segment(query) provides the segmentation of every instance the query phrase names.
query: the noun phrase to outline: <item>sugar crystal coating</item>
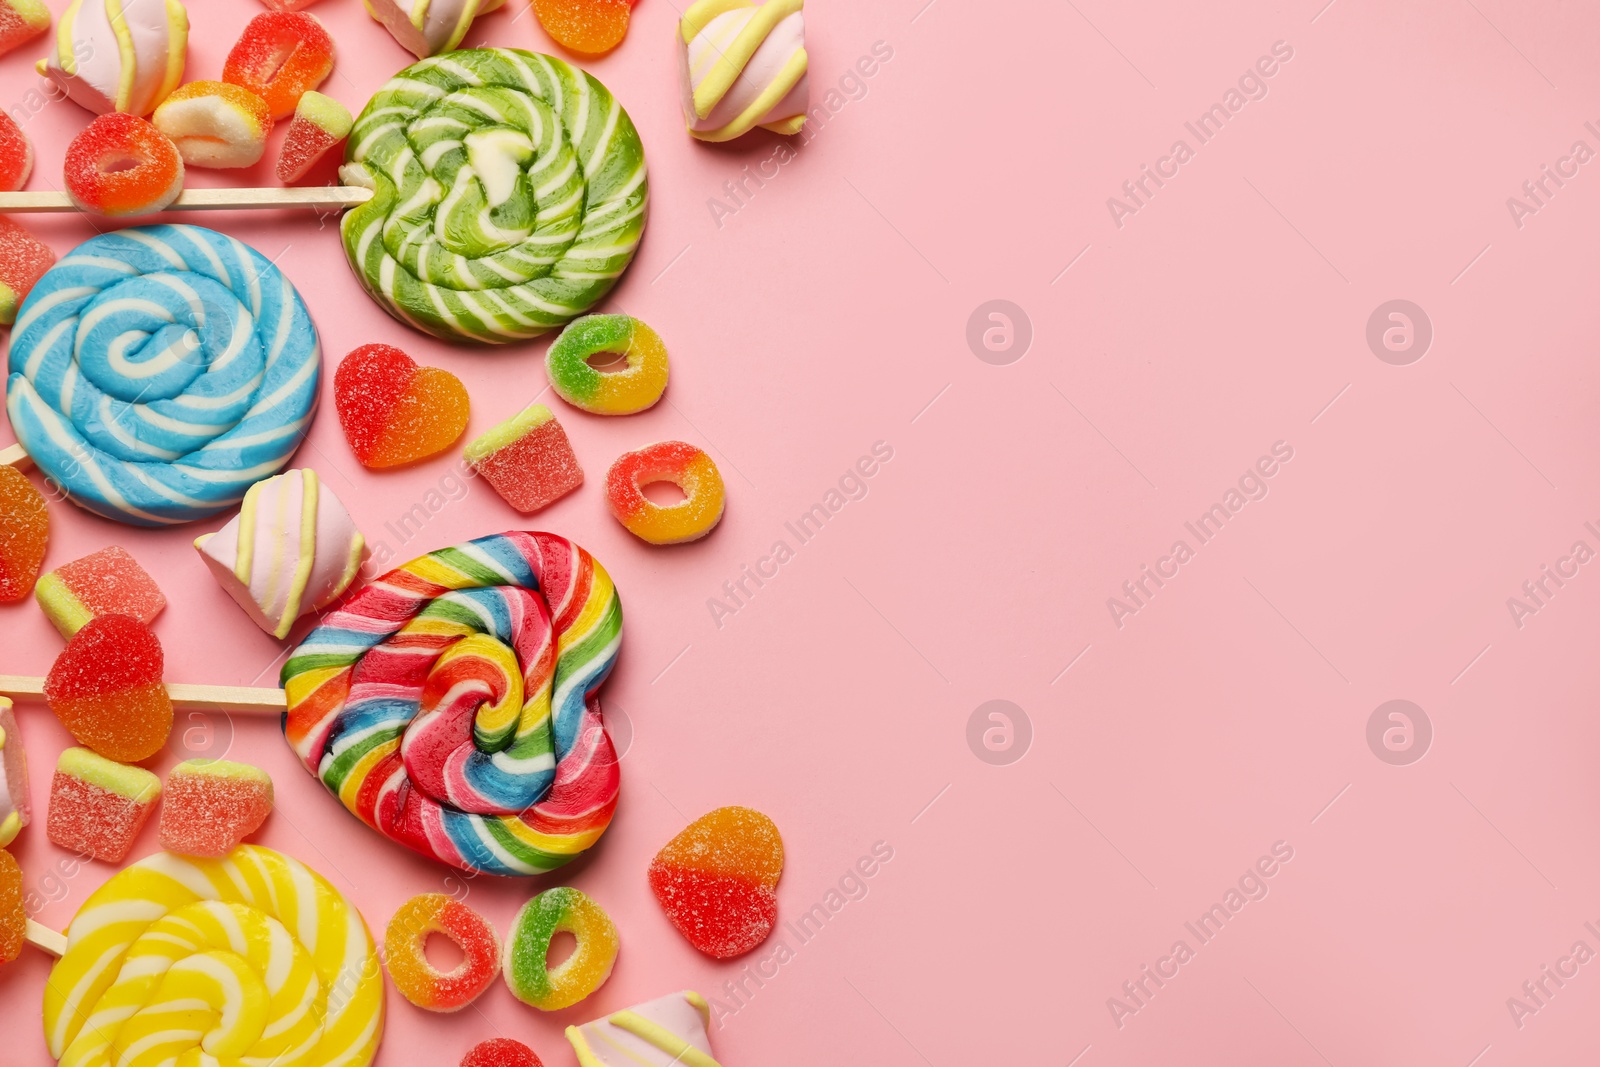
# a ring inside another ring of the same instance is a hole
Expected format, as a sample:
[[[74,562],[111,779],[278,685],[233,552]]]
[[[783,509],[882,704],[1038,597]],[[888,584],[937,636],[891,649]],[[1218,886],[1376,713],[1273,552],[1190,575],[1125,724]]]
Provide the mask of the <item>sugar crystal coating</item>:
[[[20,955],[26,939],[26,914],[24,908],[22,873],[16,860],[7,852],[0,850],[0,963],[10,963]]]
[[[0,111],[0,191],[17,191],[24,187],[31,172],[34,160],[34,151],[31,143],[15,120],[7,113]],[[3,9],[4,0],[0,0],[0,13]]]
[[[658,545],[682,543],[706,536],[720,522],[726,502],[726,489],[716,465],[703,450],[680,441],[659,442],[619,457],[607,473],[606,494],[611,512],[624,527],[643,540]],[[645,486],[661,482],[673,483],[682,490],[686,498],[672,505],[656,504],[642,493]]]
[[[753,809],[735,806],[717,809],[699,818],[667,844],[652,861],[648,874],[650,885],[672,924],[701,952],[720,960],[746,953],[767,939],[775,924],[777,913],[776,886],[781,876],[784,855],[781,838],[772,819]]]
[[[290,183],[300,180],[332,148],[346,139],[353,124],[353,117],[347,108],[332,98],[313,91],[307,91],[300,99],[280,150],[276,171],[279,181]]]
[[[185,177],[184,162],[177,145],[150,122],[132,115],[116,112],[98,117],[70,143],[65,160],[63,179],[68,195],[83,211],[114,217],[129,217],[161,211],[173,203],[182,192]]]
[[[251,765],[221,760],[197,759],[182,762],[168,774],[159,824],[161,847],[180,854],[215,857],[225,856],[260,827],[274,807],[273,783],[265,771]]]
[[[194,166],[225,169],[249,167],[261,160],[273,122],[267,103],[252,91],[235,84],[213,81],[196,81],[183,86],[171,94],[156,110],[151,119],[155,127],[174,142],[184,162]]]
[[[472,1048],[462,1060],[460,1067],[543,1067],[542,1061],[527,1045],[515,1040],[504,1038],[494,1038],[482,1042]]]
[[[407,354],[391,346],[373,343],[354,350],[341,363],[335,376],[335,397],[340,423],[357,459],[371,469],[407,464],[432,456],[454,444],[466,427],[470,408],[468,395],[457,377],[436,367],[419,367]]]
[[[23,599],[32,590],[43,561],[49,532],[49,517],[44,497],[20,471],[10,466],[0,465],[0,602],[12,602]],[[0,256],[4,256],[3,243],[0,243]]]
[[[93,619],[76,633],[53,665],[43,687],[48,705],[79,743],[110,759],[126,762],[140,762],[161,750],[169,736],[173,718],[172,703],[162,680],[165,659],[159,642],[147,626],[128,616],[112,614]]]
[[[165,597],[150,575],[120,545],[108,547],[57,568],[43,576],[36,585],[35,596],[45,614],[65,638],[69,639],[93,618],[110,614],[126,615],[148,626],[166,606]]]
[[[52,782],[46,822],[47,838],[59,847],[111,863],[124,859],[153,811],[161,792],[160,780],[149,771],[115,762],[84,748],[70,748],[61,753]]]
[[[48,30],[51,20],[50,11],[41,0],[0,0],[0,55],[4,55]]]
[[[385,930],[385,962],[395,987],[414,1005],[437,1013],[458,1011],[480,996],[500,974],[501,941],[493,926],[480,913],[440,892],[414,896],[398,909]],[[449,972],[439,970],[427,958],[424,945],[431,934],[439,934],[453,941],[463,951],[463,961]]]
[[[21,306],[37,282],[56,262],[55,253],[29,231],[8,217],[0,216],[0,325],[11,325],[15,320]]]
[[[254,16],[228,56],[223,69],[223,81],[248,89],[265,101],[272,119],[281,119],[294,114],[303,94],[318,87],[331,74],[334,63],[334,40],[314,15],[290,12],[268,12]]]
[[[599,55],[619,45],[628,31],[631,9],[627,0],[533,0],[533,6],[540,23],[551,37],[568,50],[583,55]]]
[[[610,976],[620,944],[614,923],[598,903],[573,887],[557,887],[540,893],[522,907],[514,918],[503,970],[509,988],[518,999],[543,1011],[554,1011],[574,1005],[596,991]],[[573,934],[577,944],[570,956],[552,968],[546,963],[553,938],[560,933]]]
[[[563,427],[545,406],[535,403],[511,419],[495,427],[469,444],[465,453],[468,463],[515,509],[525,514],[536,512],[576,489],[583,482],[583,473]]]

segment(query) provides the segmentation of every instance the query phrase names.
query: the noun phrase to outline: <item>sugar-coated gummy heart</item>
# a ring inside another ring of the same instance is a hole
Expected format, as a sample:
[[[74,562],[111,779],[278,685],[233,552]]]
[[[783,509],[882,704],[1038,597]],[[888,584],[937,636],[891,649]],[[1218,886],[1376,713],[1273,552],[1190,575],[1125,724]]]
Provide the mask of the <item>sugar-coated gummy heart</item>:
[[[167,604],[158,585],[121,546],[110,546],[62,566],[42,576],[35,589],[35,597],[44,613],[63,636],[69,639],[93,618],[110,614],[126,615],[148,626]]]
[[[760,945],[771,933],[777,917],[776,886],[781,876],[784,856],[781,838],[772,819],[753,809],[733,806],[717,809],[701,817],[669,842],[652,861],[648,874],[650,885],[672,924],[700,951],[719,960],[738,956]]]
[[[609,978],[620,946],[615,925],[600,905],[574,887],[557,887],[540,893],[521,908],[513,922],[504,964],[505,979],[512,993],[523,1002],[541,1010],[554,1011],[574,1005],[596,991]],[[553,938],[560,933],[573,934],[577,943],[571,955],[555,966],[549,966],[547,960]]]
[[[460,1067],[543,1067],[542,1061],[529,1047],[516,1040],[504,1038],[494,1038],[482,1042],[472,1048],[461,1061]]]
[[[24,902],[22,873],[16,860],[7,852],[0,850],[0,963],[10,963],[20,955],[26,940],[26,917]]]
[[[659,401],[668,383],[669,369],[668,353],[659,335],[646,324],[625,314],[590,315],[571,322],[547,352],[546,367],[552,388],[567,402],[593,414],[622,415],[644,411]],[[589,362],[592,357],[602,353],[624,356],[626,368],[615,371],[601,371]]]
[[[32,144],[15,121],[10,115],[0,110],[0,191],[16,191],[22,189],[30,176],[34,161],[34,153]],[[5,0],[0,0],[2,6]]]
[[[583,1067],[718,1067],[709,1038],[710,1008],[706,999],[696,992],[686,990],[651,1000],[579,1026],[569,1026],[565,1033]]]
[[[505,0],[367,0],[366,6],[370,15],[386,27],[401,45],[420,59],[456,49],[471,27],[475,18],[501,8]]]
[[[358,910],[316,871],[272,849],[245,844],[223,859],[191,858],[157,851],[114,875],[85,901],[67,929],[68,948],[44,982],[43,1027],[49,1053],[64,1064],[99,1067],[368,1067],[385,1031],[383,978],[373,942]],[[428,1058],[400,1053],[399,1063],[432,1065]]]
[[[72,99],[95,114],[122,112],[146,116],[182,82],[188,37],[188,15],[180,0],[73,0],[62,15],[51,53],[37,64],[38,72],[56,83]]]
[[[262,158],[273,121],[266,102],[250,90],[233,84],[213,81],[196,81],[183,86],[171,94],[155,111],[152,121],[156,128],[172,140],[184,161],[197,167],[227,169],[252,166]]]
[[[31,821],[31,805],[25,752],[11,702],[8,698],[0,697],[0,848],[11,845],[21,830]]]
[[[41,0],[0,0],[0,55],[4,55],[48,30],[51,20],[50,11]]]
[[[283,468],[302,440],[319,397],[320,345],[308,312],[289,280],[264,256],[233,238],[195,225],[156,225],[111,231],[83,243],[40,279],[11,334],[6,404],[12,430],[38,467],[74,504],[116,521],[147,527],[205,519],[239,502],[251,485]]]
[[[335,380],[335,397],[340,423],[356,457],[368,468],[385,468],[415,462],[449,448],[463,433],[469,417],[469,398],[459,379],[442,369],[418,366],[407,354],[389,345],[371,344],[352,351],[339,366]]]
[[[597,55],[611,50],[621,43],[628,30],[631,10],[628,0],[533,0],[533,6],[540,23],[554,40],[568,50],[583,55]]]
[[[55,253],[29,231],[8,217],[0,216],[0,325],[11,325],[15,320],[23,303],[34,287],[56,262]]]
[[[534,403],[514,417],[475,439],[466,447],[465,456],[471,466],[515,509],[525,514],[536,512],[577,488],[583,482],[583,472],[560,423],[545,406]]]
[[[439,892],[415,896],[400,907],[387,925],[384,942],[385,962],[392,981],[404,997],[416,1006],[435,1012],[456,1012],[478,998],[498,977],[501,960],[501,941],[493,926],[474,909]],[[427,958],[425,948],[427,938],[436,933],[454,942],[462,950],[463,960],[449,972],[439,970]]]
[[[63,175],[64,185],[73,202],[83,211],[113,217],[129,217],[164,210],[181,194],[185,176],[183,158],[174,142],[145,119],[122,113],[100,115],[72,141],[67,150]]]
[[[265,12],[254,17],[228,55],[223,71],[223,81],[248,89],[265,101],[273,120],[293,115],[304,92],[316,89],[331,74],[334,63],[334,40],[314,15],[292,12]]]
[[[794,135],[804,126],[809,108],[808,60],[801,0],[697,0],[684,11],[678,30],[682,104],[690,135],[703,141],[720,142],[735,139],[759,127],[783,135]]]
[[[112,614],[93,619],[75,634],[53,665],[45,681],[44,694],[52,710],[78,742],[107,758],[130,763],[150,758],[164,746],[172,728],[173,708],[162,678],[164,658],[159,641],[147,626],[128,616]]]
[[[113,864],[124,859],[155,807],[161,793],[160,779],[150,771],[110,760],[84,748],[68,748],[60,755],[52,782],[46,821],[46,837],[59,847]]]
[[[0,602],[13,602],[25,598],[33,588],[42,564],[48,539],[49,517],[44,497],[21,472],[10,466],[0,465]]]
[[[606,498],[613,515],[629,532],[654,545],[684,543],[706,536],[721,520],[727,494],[718,467],[704,451],[682,441],[659,442],[619,457],[607,473]],[[675,484],[686,494],[683,500],[671,505],[656,504],[644,495],[643,487],[660,482]]]
[[[349,110],[336,100],[317,92],[307,91],[300,99],[280,150],[276,171],[279,181],[291,183],[302,179],[329,150],[347,138],[353,125],[353,118]]]
[[[366,542],[340,500],[311,469],[296,469],[256,483],[247,492],[240,512],[218,532],[197,537],[194,545],[214,577],[262,630],[280,639],[286,637],[299,617],[330,605],[352,584],[366,555]]]
[[[342,180],[375,190],[373,199],[345,213],[340,226],[348,260],[369,294],[400,322],[445,339],[501,344],[542,334],[589,310],[609,292],[632,260],[643,231],[649,197],[643,146],[635,126],[614,96],[597,79],[552,56],[511,49],[472,49],[426,60],[402,71],[375,95],[352,129]]]
[[[227,855],[246,838],[258,830],[274,807],[273,781],[265,771],[251,765],[224,760],[198,759],[182,762],[167,775],[158,832],[163,849],[187,855],[219,857]]]

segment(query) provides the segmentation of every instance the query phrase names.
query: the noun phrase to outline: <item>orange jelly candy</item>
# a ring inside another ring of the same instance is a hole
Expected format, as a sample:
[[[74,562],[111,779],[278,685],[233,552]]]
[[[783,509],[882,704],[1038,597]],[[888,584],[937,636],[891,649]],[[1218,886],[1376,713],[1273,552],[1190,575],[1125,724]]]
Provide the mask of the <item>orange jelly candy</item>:
[[[127,615],[109,614],[92,619],[76,633],[51,668],[43,688],[48,705],[78,742],[108,759],[131,764],[156,755],[166,743],[173,723],[173,708],[162,678],[164,658],[160,643],[148,627]]]
[[[25,598],[32,591],[43,561],[48,538],[49,520],[44,497],[21,472],[10,466],[0,466],[0,602],[13,602]]]
[[[627,0],[533,0],[534,9],[540,22],[551,37],[568,50],[582,55],[597,55],[608,51],[620,44],[628,30],[631,9]]]
[[[26,919],[21,871],[15,859],[7,852],[0,850],[0,963],[8,963],[20,956],[26,935]]]
[[[749,952],[768,937],[777,919],[776,886],[781,876],[784,858],[782,841],[774,822],[765,814],[745,807],[731,806],[714,810],[692,823],[657,854],[648,871],[649,884],[672,924],[702,953],[722,960]]]
[[[334,41],[318,19],[310,14],[281,11],[261,13],[252,19],[228,56],[223,71],[222,80],[249,90],[264,100],[274,120],[293,115],[303,94],[318,87],[331,74],[334,64]]]
[[[436,368],[418,366],[407,354],[389,345],[371,344],[354,350],[341,363],[335,375],[335,398],[340,424],[357,458],[370,469],[404,465],[436,454],[450,447],[460,437],[468,422],[469,400],[464,386],[452,373]]]

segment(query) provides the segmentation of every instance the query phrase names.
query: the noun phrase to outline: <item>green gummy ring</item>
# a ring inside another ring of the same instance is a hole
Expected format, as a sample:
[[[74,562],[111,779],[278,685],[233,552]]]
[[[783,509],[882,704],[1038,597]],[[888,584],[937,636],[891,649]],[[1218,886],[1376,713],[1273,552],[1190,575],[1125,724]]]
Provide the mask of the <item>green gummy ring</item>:
[[[551,386],[564,400],[585,411],[605,415],[626,415],[648,409],[659,401],[668,383],[670,358],[660,337],[646,323],[623,314],[588,315],[570,323],[547,351],[546,368]],[[626,369],[604,373],[588,363],[589,358],[603,352],[626,356]]]
[[[373,189],[374,198],[346,213],[340,226],[347,257],[367,292],[396,319],[439,338],[497,344],[538,336],[589,310],[609,292],[633,258],[647,220],[648,184],[643,146],[628,114],[598,80],[555,57],[516,49],[479,49],[453,52],[424,60],[403,70],[373,97],[356,122],[347,145],[343,181]]]

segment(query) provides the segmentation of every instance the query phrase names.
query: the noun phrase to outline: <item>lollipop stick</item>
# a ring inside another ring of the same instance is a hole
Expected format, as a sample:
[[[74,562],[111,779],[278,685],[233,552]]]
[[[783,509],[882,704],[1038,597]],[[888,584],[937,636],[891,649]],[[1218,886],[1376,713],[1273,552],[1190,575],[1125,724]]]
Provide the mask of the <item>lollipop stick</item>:
[[[182,710],[252,713],[281,713],[287,708],[284,690],[251,687],[178,684],[168,684],[167,689],[175,708]],[[44,679],[30,676],[0,675],[0,695],[24,699],[43,697]]]
[[[27,469],[33,462],[21,444],[14,444],[0,449],[0,465],[17,467],[21,469]]]
[[[186,189],[167,210],[212,210],[274,208],[340,209],[360,205],[371,199],[372,191],[361,187],[342,186],[246,189],[226,188]],[[0,193],[0,213],[76,212],[81,210],[65,192],[52,191]]]
[[[42,925],[29,918],[26,922],[26,941],[52,957],[59,958],[65,954],[67,949],[67,936]]]

